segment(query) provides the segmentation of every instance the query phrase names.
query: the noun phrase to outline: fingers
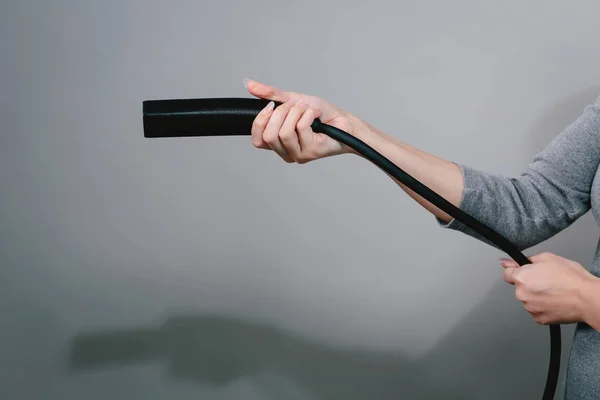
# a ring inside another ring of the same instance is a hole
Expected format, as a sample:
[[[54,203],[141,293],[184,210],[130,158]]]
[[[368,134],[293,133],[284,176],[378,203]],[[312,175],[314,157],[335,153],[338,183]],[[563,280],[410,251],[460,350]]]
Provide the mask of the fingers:
[[[503,275],[503,277],[504,281],[510,284],[515,285],[517,281],[518,277],[517,276],[520,270],[519,268],[505,268]]]
[[[283,159],[287,162],[305,163],[315,158],[309,149],[314,133],[311,128],[315,113],[304,101],[296,103],[293,98],[273,110],[273,106],[269,105],[258,114],[253,123],[251,131],[253,145],[258,148],[273,150]]]
[[[515,268],[519,267],[519,264],[515,261],[511,259],[505,258],[501,258],[500,261],[501,265],[505,268]]]
[[[519,266],[514,267],[505,267],[503,274],[504,281],[510,284],[515,285],[520,285],[524,283],[526,279],[526,274],[530,272],[532,267],[531,265]]]
[[[526,257],[529,259],[530,263],[535,263],[547,261],[549,257],[553,256],[552,254],[548,253],[543,253],[530,257]],[[513,268],[521,266],[515,260],[507,258],[500,258],[500,262],[503,267],[508,268]]]
[[[528,258],[532,264],[537,263],[547,262],[555,259],[559,256],[547,252],[545,252],[529,257]],[[520,266],[517,262],[511,259],[507,258],[500,258],[501,265],[505,268],[516,268]]]
[[[296,125],[296,129],[300,146],[304,151],[305,156],[309,159],[315,158],[319,155],[309,153],[309,149],[313,146],[311,146],[315,134],[312,129],[312,124],[317,117],[313,109],[307,109],[298,121]]]
[[[301,102],[292,106],[287,115],[279,131],[279,137],[283,146],[292,159],[297,162],[302,163],[304,162],[302,151],[302,148],[298,133],[296,132],[299,121],[304,115],[308,108],[306,104]]]
[[[544,252],[530,257],[530,259],[533,263],[546,262],[556,258],[557,256],[551,253],[547,252]]]
[[[284,145],[280,136],[280,133],[284,123],[290,111],[294,105],[290,102],[286,102],[278,107],[274,110],[262,135],[263,141],[284,160],[290,163],[294,161]],[[290,141],[289,132],[285,137],[289,146],[294,139],[292,138]]]
[[[521,274],[529,269],[532,264],[529,264],[522,266],[512,259],[504,258],[500,258],[500,262],[504,269],[503,277],[506,282],[513,285],[517,284],[522,282],[522,278]],[[533,257],[528,257],[531,261],[535,256]]]
[[[260,98],[274,101],[278,102],[283,103],[287,101],[292,97],[293,93],[284,91],[280,89],[258,82],[253,80],[245,79],[244,84],[250,94]]]
[[[263,137],[263,133],[269,121],[274,109],[274,103],[271,101],[257,116],[254,120],[251,128],[252,144],[256,147],[262,149],[270,149],[270,147],[264,142]]]
[[[330,114],[335,112],[334,108],[317,98],[286,91],[252,80],[244,80],[244,84],[250,93],[257,97],[281,103],[275,110],[272,104],[263,109],[255,119],[252,126],[252,142],[255,147],[263,149],[269,149],[274,151],[287,162],[304,163],[320,157],[315,148],[318,144],[311,126],[315,119],[323,115],[321,108],[331,108]]]

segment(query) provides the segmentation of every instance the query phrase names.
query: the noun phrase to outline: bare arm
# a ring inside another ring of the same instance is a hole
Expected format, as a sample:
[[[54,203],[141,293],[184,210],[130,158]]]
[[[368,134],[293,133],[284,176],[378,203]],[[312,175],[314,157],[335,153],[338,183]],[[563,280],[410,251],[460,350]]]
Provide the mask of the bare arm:
[[[359,121],[356,117],[350,116],[353,126],[357,127],[354,135],[387,158],[396,165],[457,207],[459,206],[463,195],[464,180],[460,168],[454,163],[415,148],[395,138],[380,131],[363,121]],[[452,221],[451,217],[395,179],[394,180],[405,192],[437,218],[446,223]]]
[[[512,178],[489,173],[444,160],[416,149],[383,133],[363,122],[353,124],[360,127],[354,134],[388,158],[411,175],[466,212],[506,237],[522,250],[540,243],[568,227],[591,208],[591,190],[600,162],[600,96],[596,103],[588,105],[578,119],[567,127],[545,148],[537,154],[521,175]],[[446,215],[417,195],[403,187],[408,194],[437,217],[445,227],[461,231],[491,244],[474,231]]]
[[[553,140],[533,161],[520,176],[512,178],[484,172],[428,154],[376,129],[355,116],[320,98],[282,90],[250,80],[248,89],[254,96],[284,103],[276,109],[268,107],[259,114],[253,123],[252,138],[255,147],[274,151],[287,162],[303,163],[328,156],[355,152],[325,135],[313,132],[310,125],[315,118],[345,131],[362,140],[412,176],[456,206],[504,236],[522,250],[544,241],[567,227],[591,208],[591,186],[600,161],[600,100],[586,108],[582,115]],[[416,201],[435,216],[445,227],[457,230],[491,244],[477,233],[455,220],[403,185],[396,182]]]

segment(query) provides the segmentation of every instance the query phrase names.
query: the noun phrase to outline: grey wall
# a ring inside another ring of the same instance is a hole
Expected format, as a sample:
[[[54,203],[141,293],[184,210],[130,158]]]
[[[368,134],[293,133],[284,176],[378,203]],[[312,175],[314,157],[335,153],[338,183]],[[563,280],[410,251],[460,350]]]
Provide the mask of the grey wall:
[[[498,251],[463,235],[439,229],[433,219],[375,167],[357,157],[345,156],[302,165],[287,165],[274,154],[254,149],[248,137],[159,140],[144,140],[141,127],[141,101],[152,98],[247,96],[241,80],[246,76],[289,89],[325,97],[394,136],[431,153],[489,171],[510,175],[521,173],[533,156],[600,94],[598,1],[391,1],[383,2],[169,1],[18,1],[4,2],[0,9],[0,180],[1,323],[0,336],[0,396],[4,399],[272,399],[459,398],[472,399],[541,398],[548,359],[548,330],[532,321],[502,279]],[[551,251],[589,265],[599,231],[589,213],[572,227],[528,252]],[[564,352],[567,356],[572,328],[564,328]]]

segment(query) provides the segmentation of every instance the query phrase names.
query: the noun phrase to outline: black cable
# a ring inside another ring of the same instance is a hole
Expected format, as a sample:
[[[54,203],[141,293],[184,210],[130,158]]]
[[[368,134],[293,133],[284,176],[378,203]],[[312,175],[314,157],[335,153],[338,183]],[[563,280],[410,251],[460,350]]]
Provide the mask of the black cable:
[[[268,104],[268,100],[245,98],[208,98],[200,99],[147,100],[143,102],[143,112],[144,134],[147,138],[250,135],[252,123],[260,111]],[[530,264],[530,260],[513,244],[506,238],[448,201],[414,178],[361,140],[335,127],[322,123],[319,119],[315,119],[312,126],[313,131],[323,133],[355,150],[376,165],[419,195],[449,215],[477,232],[504,251],[521,266]],[[560,325],[550,325],[550,358],[543,400],[553,400],[559,376],[561,349],[561,332]],[[275,103],[276,108],[282,103]]]

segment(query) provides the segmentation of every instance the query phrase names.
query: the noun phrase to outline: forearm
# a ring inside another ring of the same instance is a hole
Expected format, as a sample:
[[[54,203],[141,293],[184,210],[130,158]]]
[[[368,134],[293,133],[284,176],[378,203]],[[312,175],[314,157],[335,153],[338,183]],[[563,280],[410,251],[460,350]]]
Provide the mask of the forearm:
[[[412,176],[464,211],[506,237],[522,250],[540,243],[566,228],[589,210],[591,186],[600,163],[600,147],[596,145],[600,139],[600,96],[596,103],[587,107],[579,118],[560,133],[546,148],[539,152],[521,175],[513,178],[477,170],[464,165],[453,163],[423,152],[379,131],[356,117],[356,136],[370,145]],[[450,227],[485,241],[480,235],[450,217],[408,189],[398,184],[412,197]]]
[[[582,320],[600,333],[600,278],[593,276],[581,290]]]
[[[400,168],[454,205],[458,207],[462,198],[464,185],[463,178],[460,168],[454,163],[424,152],[380,131],[363,121],[352,116],[356,131],[355,136],[383,155]],[[444,212],[395,179],[392,178],[405,192],[436,217],[445,222],[450,222],[452,218]]]

